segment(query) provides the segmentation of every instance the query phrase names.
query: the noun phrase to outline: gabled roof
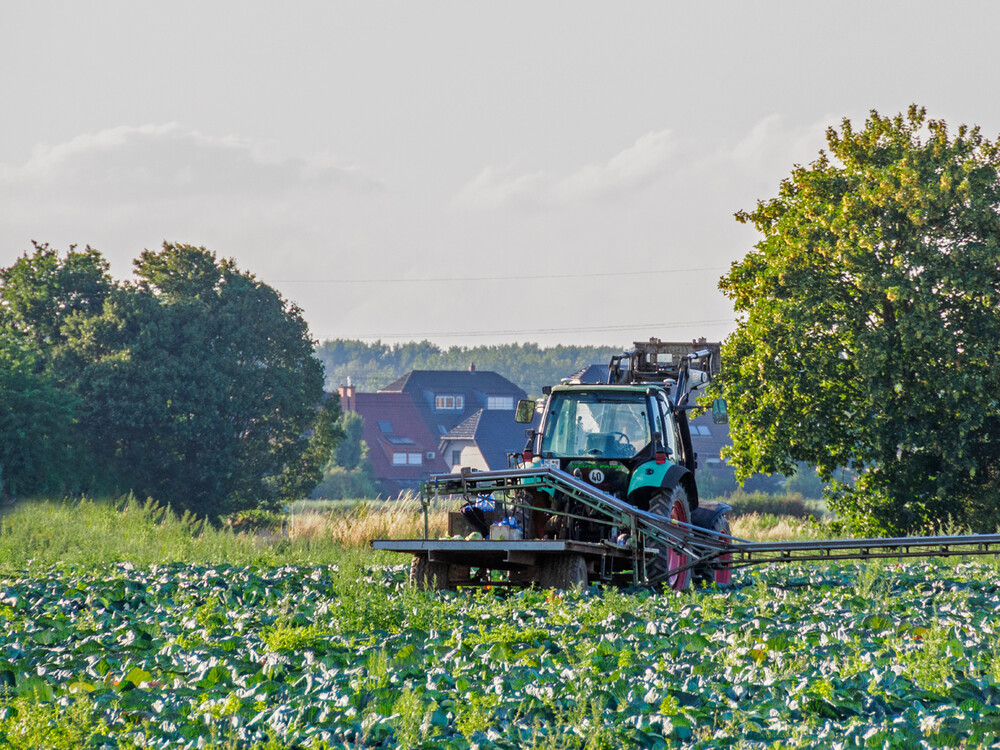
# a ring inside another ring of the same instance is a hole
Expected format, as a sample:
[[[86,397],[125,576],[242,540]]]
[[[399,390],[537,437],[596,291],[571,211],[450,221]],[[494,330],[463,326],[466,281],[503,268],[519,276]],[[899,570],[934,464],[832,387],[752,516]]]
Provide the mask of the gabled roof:
[[[442,443],[453,441],[474,441],[488,466],[492,470],[507,468],[507,453],[523,451],[526,441],[525,428],[537,429],[540,423],[540,416],[536,414],[534,421],[530,424],[516,423],[513,411],[501,411],[479,410],[442,437]]]
[[[354,408],[364,419],[363,437],[369,448],[369,456],[375,476],[391,486],[393,481],[405,481],[407,485],[424,478],[429,474],[444,472],[448,468],[438,451],[439,435],[432,434],[422,417],[420,411],[407,394],[387,394],[357,393],[354,398]],[[422,457],[420,465],[397,465],[392,463],[393,453],[420,453]],[[434,453],[434,459],[427,459],[428,453]]]
[[[486,371],[442,370],[414,370],[381,389],[378,393],[391,393],[427,391],[438,393],[465,393],[478,392],[486,394],[512,395],[523,399],[525,392],[506,378],[494,372]]]
[[[441,440],[475,440],[478,426],[483,414],[485,413],[483,409],[479,409],[469,417],[442,436]]]
[[[570,376],[571,379],[578,381],[583,384],[606,384],[608,381],[608,365],[604,364],[591,364]]]

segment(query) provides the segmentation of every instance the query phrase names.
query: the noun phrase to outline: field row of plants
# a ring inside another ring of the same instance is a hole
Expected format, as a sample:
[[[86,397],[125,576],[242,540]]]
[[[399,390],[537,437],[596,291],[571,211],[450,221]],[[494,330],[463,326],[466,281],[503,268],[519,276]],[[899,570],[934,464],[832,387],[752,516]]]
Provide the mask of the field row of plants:
[[[378,566],[357,555],[332,566],[115,565],[103,572],[75,572],[56,567],[6,575],[0,584],[0,746],[129,748],[536,747],[921,747],[986,746],[1000,741],[1000,573],[990,562],[916,563],[821,568],[791,567],[740,574],[734,587],[667,595],[594,588],[573,592],[487,590],[433,595],[410,590],[403,566]]]

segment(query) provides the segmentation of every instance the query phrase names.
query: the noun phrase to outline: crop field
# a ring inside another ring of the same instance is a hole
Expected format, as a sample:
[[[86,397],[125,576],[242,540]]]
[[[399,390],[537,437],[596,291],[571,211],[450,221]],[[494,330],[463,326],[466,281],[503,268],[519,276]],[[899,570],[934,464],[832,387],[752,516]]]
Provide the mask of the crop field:
[[[452,748],[785,747],[979,747],[1000,743],[1000,572],[992,562],[918,563],[831,567],[793,567],[739,574],[736,586],[665,595],[597,588],[569,592],[488,590],[433,594],[412,591],[405,583],[405,569],[354,554],[333,565],[116,564],[102,571],[82,571],[47,565],[0,577],[0,747],[221,748],[448,747]]]

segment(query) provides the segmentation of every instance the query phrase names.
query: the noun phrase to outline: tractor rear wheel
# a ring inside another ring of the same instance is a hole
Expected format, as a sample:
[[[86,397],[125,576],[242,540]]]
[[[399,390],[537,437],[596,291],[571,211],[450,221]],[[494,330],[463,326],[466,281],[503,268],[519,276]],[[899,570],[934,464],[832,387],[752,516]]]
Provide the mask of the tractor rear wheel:
[[[539,583],[542,588],[563,589],[586,586],[588,582],[587,565],[583,556],[578,554],[561,554],[547,557],[541,563],[539,575]]]
[[[433,591],[447,589],[449,585],[449,564],[440,562],[433,562],[424,556],[415,555],[412,559],[409,578],[410,582],[416,589]]]
[[[691,524],[691,512],[685,489],[680,484],[672,489],[659,492],[650,499],[649,511],[675,521],[687,524]],[[687,564],[689,560],[687,555],[675,548],[669,546],[661,550],[658,556],[648,561],[646,567],[648,580],[662,580],[667,572]],[[692,570],[688,568],[665,578],[664,582],[667,587],[679,591],[684,590],[690,584]]]

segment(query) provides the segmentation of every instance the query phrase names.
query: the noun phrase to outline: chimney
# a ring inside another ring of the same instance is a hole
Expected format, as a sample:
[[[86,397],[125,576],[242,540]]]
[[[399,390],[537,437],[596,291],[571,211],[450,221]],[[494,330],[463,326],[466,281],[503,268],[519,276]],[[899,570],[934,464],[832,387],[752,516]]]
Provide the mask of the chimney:
[[[472,373],[476,372],[476,368],[474,363],[470,363],[468,370],[471,374]]]
[[[338,386],[337,392],[340,399],[342,409],[346,412],[350,411],[351,412],[355,411],[355,388],[349,384],[345,386]]]

